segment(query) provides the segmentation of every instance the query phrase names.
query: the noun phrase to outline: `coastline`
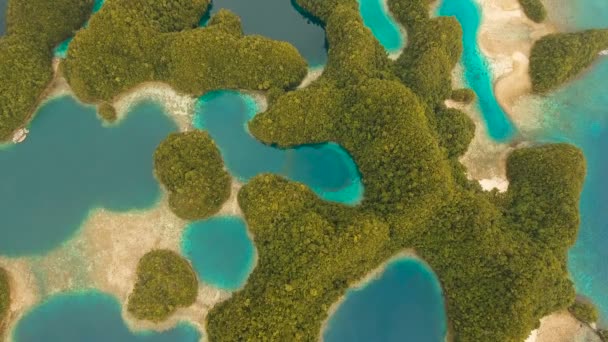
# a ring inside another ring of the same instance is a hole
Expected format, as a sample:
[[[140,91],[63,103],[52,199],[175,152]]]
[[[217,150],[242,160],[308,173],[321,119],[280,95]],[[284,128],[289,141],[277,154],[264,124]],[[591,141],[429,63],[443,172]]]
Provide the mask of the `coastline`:
[[[401,47],[397,51],[391,52],[387,51],[388,57],[390,60],[395,61],[400,57],[407,46],[407,31],[405,27],[399,22],[390,9],[388,4],[388,0],[382,0],[383,9],[388,15],[392,22],[397,26],[402,41]]]

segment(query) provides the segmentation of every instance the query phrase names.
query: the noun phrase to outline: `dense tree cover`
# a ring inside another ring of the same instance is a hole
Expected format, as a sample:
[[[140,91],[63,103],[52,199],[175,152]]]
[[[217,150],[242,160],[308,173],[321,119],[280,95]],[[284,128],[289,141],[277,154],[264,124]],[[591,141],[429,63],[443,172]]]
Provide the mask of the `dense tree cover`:
[[[574,77],[591,65],[591,64],[597,57],[599,52],[608,48],[608,30],[595,30],[590,30],[572,33],[557,33],[548,35],[535,42],[531,52],[529,73],[532,81],[533,92],[538,93],[545,93],[556,88]]]
[[[468,104],[472,102],[476,99],[476,95],[474,91],[472,89],[468,88],[461,88],[463,89],[458,89],[452,90],[451,94],[450,99],[455,101],[457,102],[461,102],[465,104]]]
[[[154,164],[157,177],[169,192],[169,203],[172,210],[176,215],[184,219],[191,220],[203,219],[217,212],[230,195],[230,176],[223,166],[223,162],[219,150],[206,131],[196,131],[170,134],[156,149],[154,157]]]
[[[307,64],[294,47],[284,42],[280,42],[257,36],[243,37],[239,18],[226,11],[221,11],[212,18],[207,28],[196,28],[198,21],[208,6],[208,0],[153,1],[107,0],[104,6],[90,21],[88,28],[79,31],[71,45],[63,68],[65,75],[77,96],[86,102],[109,101],[120,93],[146,81],[160,81],[167,82],[179,91],[197,95],[216,89],[242,89],[265,90],[275,87],[284,89],[293,87],[300,83],[307,71]]]
[[[98,106],[98,112],[100,117],[107,122],[111,123],[116,121],[117,117],[117,113],[115,108],[110,104],[106,102],[103,103]]]
[[[5,323],[4,321],[8,313],[10,306],[10,291],[8,275],[4,269],[0,267],[0,338],[3,332]]]
[[[168,250],[155,250],[143,255],[137,267],[137,280],[133,290],[129,297],[127,309],[136,319],[158,322],[165,320],[180,307],[188,307],[195,302],[198,290],[198,281],[195,273],[188,261],[175,252]]]
[[[41,95],[52,77],[52,49],[63,40],[69,36],[82,25],[92,10],[93,0],[10,0],[8,5],[7,18],[7,35],[0,39],[0,107],[0,140],[9,139],[13,131],[26,124],[38,103]]]
[[[567,310],[574,315],[577,319],[581,321],[589,324],[596,323],[599,318],[599,314],[597,309],[592,303],[585,301],[580,300],[576,300]]]
[[[451,95],[449,73],[461,54],[460,27],[452,18],[437,20],[428,17],[428,1],[395,0],[388,2],[395,14],[414,35],[400,60],[391,65],[371,34],[364,26],[352,1],[300,0],[300,5],[325,22],[330,47],[328,65],[322,77],[305,89],[275,95],[268,110],[250,121],[249,130],[262,141],[284,147],[335,140],[347,149],[359,167],[366,194],[360,206],[354,208],[322,201],[304,186],[275,176],[261,175],[249,182],[239,194],[239,201],[259,252],[259,262],[243,291],[211,310],[207,326],[210,340],[316,341],[328,309],[351,284],[390,256],[405,248],[414,248],[435,270],[443,286],[453,336],[456,341],[521,341],[537,326],[539,318],[553,311],[566,308],[574,301],[575,295],[566,267],[566,251],[572,244],[578,228],[578,202],[585,170],[583,157],[579,150],[568,145],[547,145],[519,150],[508,159],[508,176],[512,185],[506,194],[484,193],[465,179],[458,157],[462,155],[473,137],[474,127],[464,113],[443,107],[442,102]],[[424,75],[441,71],[448,75]],[[418,74],[410,68],[422,68]]]
[[[541,1],[542,0],[518,0],[523,9],[526,16],[535,22],[539,23],[543,22],[546,18],[547,14],[546,9]]]

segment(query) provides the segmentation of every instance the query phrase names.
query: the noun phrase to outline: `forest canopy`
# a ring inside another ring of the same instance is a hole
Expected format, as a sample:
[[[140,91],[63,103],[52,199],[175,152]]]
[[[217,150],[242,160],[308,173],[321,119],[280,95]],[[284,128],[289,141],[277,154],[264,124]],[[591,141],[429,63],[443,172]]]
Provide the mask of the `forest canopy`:
[[[531,52],[529,73],[532,81],[533,92],[542,94],[553,90],[578,75],[595,61],[601,51],[608,48],[608,29],[602,30],[590,30],[572,33],[556,33],[545,36],[535,42]]]
[[[543,22],[546,18],[547,14],[546,9],[541,0],[518,0],[523,9],[525,14],[529,18],[533,21],[539,23]]]
[[[178,308],[191,306],[195,301],[198,291],[198,281],[196,275],[188,261],[175,252],[167,250],[155,250],[143,255],[137,267],[137,280],[133,290],[129,297],[127,309],[136,319],[158,322],[164,321]]]
[[[10,307],[10,298],[11,296],[10,291],[8,274],[4,269],[0,267],[0,337],[2,337],[5,323],[5,318],[7,317]]]
[[[206,218],[217,212],[230,195],[230,189],[231,179],[224,167],[220,152],[207,132],[197,131],[182,133],[172,133],[157,147],[154,157],[154,161],[156,176],[169,192],[169,203],[172,211],[181,218],[189,220],[197,220]]]

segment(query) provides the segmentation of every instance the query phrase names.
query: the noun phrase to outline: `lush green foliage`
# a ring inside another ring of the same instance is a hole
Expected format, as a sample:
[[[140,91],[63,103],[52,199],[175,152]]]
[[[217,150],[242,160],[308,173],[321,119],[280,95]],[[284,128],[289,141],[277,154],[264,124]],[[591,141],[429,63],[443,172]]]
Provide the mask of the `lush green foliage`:
[[[93,0],[58,0],[54,1],[40,0],[11,0],[8,5],[7,22],[7,36],[0,38],[0,106],[0,140],[9,139],[13,131],[26,124],[38,103],[42,94],[52,77],[52,49],[63,40],[69,36],[84,23],[92,8]]]
[[[596,307],[592,303],[584,301],[576,300],[567,310],[574,315],[577,319],[581,321],[589,324],[597,322],[599,318],[599,314]]]
[[[8,274],[4,269],[0,267],[0,338],[4,334],[2,334],[5,322],[4,321],[8,313],[10,306],[10,291]]]
[[[227,200],[230,194],[230,176],[223,167],[223,162],[219,151],[207,132],[197,130],[185,133],[174,133],[169,135],[158,147],[155,153],[154,159],[156,174],[159,180],[169,191],[169,204],[174,213],[181,218],[189,220],[196,220],[206,218],[218,211],[223,203]]]
[[[195,273],[188,261],[175,252],[167,250],[155,250],[148,253],[141,258],[137,267],[137,281],[132,292],[129,297],[127,310],[137,319],[158,322],[165,320],[178,308],[190,306],[195,302],[198,290],[198,281]]]
[[[107,122],[111,123],[116,121],[117,117],[117,113],[115,108],[110,104],[106,102],[104,102],[99,106],[98,110],[99,116]]]
[[[456,89],[452,91],[450,98],[451,99],[457,102],[461,102],[467,104],[471,103],[472,102],[476,99],[476,95],[474,91],[471,89],[467,88],[463,88],[461,89]]]
[[[533,91],[536,93],[545,93],[559,86],[577,75],[590,65],[597,57],[599,52],[608,48],[608,30],[588,30],[574,33],[558,33],[547,35],[536,42],[532,49],[530,59],[530,68],[529,72],[532,80]]]
[[[83,100],[93,102],[101,100],[108,101],[120,93],[146,81],[165,81],[180,91],[196,95],[218,89],[242,89],[265,90],[275,87],[290,88],[298,84],[307,72],[307,65],[295,48],[284,42],[273,41],[259,36],[242,36],[239,18],[226,11],[221,11],[212,18],[207,28],[195,28],[198,21],[207,8],[208,0],[183,0],[168,2],[156,1],[106,0],[104,6],[92,19],[88,27],[78,33],[70,46],[64,68],[64,72],[76,95]]]
[[[541,0],[518,0],[524,11],[527,17],[534,21],[538,23],[542,22],[546,19],[547,13],[545,8]]]
[[[239,201],[259,252],[260,259],[244,290],[211,311],[207,328],[210,340],[316,341],[329,307],[352,283],[393,254],[405,248],[414,248],[435,270],[443,286],[454,339],[458,341],[522,341],[545,314],[568,307],[574,301],[574,292],[566,267],[566,250],[574,243],[579,221],[577,206],[585,171],[583,156],[579,150],[568,145],[551,145],[519,150],[508,159],[508,176],[512,186],[506,194],[482,193],[477,186],[468,182],[458,161],[473,137],[475,127],[463,112],[443,107],[442,102],[452,94],[449,73],[461,54],[460,27],[453,18],[429,19],[427,1],[393,0],[389,4],[400,21],[412,32],[409,45],[400,59],[392,65],[364,25],[351,1],[327,1],[301,0],[300,5],[325,21],[330,48],[328,66],[320,79],[305,89],[274,95],[270,108],[250,121],[249,130],[262,141],[284,147],[333,140],[347,149],[359,167],[366,195],[360,206],[354,208],[321,201],[307,187],[273,176],[258,176],[245,186],[239,195]]]

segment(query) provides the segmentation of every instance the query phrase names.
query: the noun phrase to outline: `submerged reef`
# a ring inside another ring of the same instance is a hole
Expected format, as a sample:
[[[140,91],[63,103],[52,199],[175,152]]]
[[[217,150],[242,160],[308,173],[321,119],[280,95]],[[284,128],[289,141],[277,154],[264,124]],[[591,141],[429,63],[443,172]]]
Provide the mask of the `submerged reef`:
[[[181,218],[189,220],[196,220],[206,218],[217,212],[230,195],[230,187],[231,181],[230,176],[224,167],[220,152],[207,132],[199,131],[190,131],[192,132],[170,134],[156,149],[154,160],[155,169],[157,177],[169,192],[169,203],[172,211]]]
[[[546,93],[560,86],[575,77],[594,62],[601,51],[608,48],[608,30],[593,29],[584,31],[572,33],[557,33],[548,35],[538,40],[533,46],[530,57],[530,67],[529,71],[532,82],[533,93]]]
[[[450,72],[459,59],[462,49],[459,23],[453,18],[429,18],[429,1],[391,0],[389,5],[395,15],[410,32],[410,43],[396,63],[391,62],[360,18],[356,1],[328,1],[300,0],[299,4],[325,22],[329,43],[329,62],[321,78],[306,88],[278,96],[267,111],[256,116],[248,125],[252,134],[267,143],[286,147],[333,140],[348,149],[361,171],[366,193],[360,206],[351,208],[322,201],[304,186],[270,175],[257,176],[239,192],[239,201],[259,252],[259,262],[243,291],[215,307],[209,314],[207,329],[210,340],[274,340],[317,341],[329,307],[345,293],[348,287],[391,256],[406,248],[412,248],[436,271],[445,292],[451,335],[457,341],[520,341],[525,339],[542,316],[573,304],[575,293],[566,268],[566,252],[575,240],[579,224],[578,203],[585,171],[585,161],[579,149],[565,144],[540,146],[518,150],[507,160],[510,190],[503,194],[482,192],[475,183],[467,181],[458,159],[472,139],[472,123],[462,112],[445,109],[442,102],[451,95]]]
[[[52,50],[58,44],[67,38],[84,23],[90,14],[93,7],[93,0],[12,0],[8,2],[7,21],[7,35],[0,38],[0,106],[0,141],[9,139],[14,131],[26,124],[38,105],[42,95],[53,76],[52,60],[53,56]]]
[[[63,68],[66,77],[74,92],[81,100],[89,102],[109,101],[119,94],[147,81],[160,81],[168,83],[178,91],[195,95],[201,95],[209,91],[220,89],[236,89],[267,90],[271,88],[285,89],[297,86],[307,73],[307,64],[294,47],[287,43],[275,41],[259,36],[243,36],[239,18],[227,11],[218,12],[204,29],[196,26],[209,5],[209,0],[182,0],[169,2],[153,0],[138,1],[122,0],[107,0],[102,8],[90,21],[88,27],[79,31],[70,46]]]
[[[137,267],[137,281],[132,292],[129,297],[127,309],[136,319],[158,322],[165,320],[176,310],[181,307],[188,307],[195,302],[198,291],[198,281],[195,273],[188,261],[175,252],[167,250],[155,250],[148,253],[141,258]]]

